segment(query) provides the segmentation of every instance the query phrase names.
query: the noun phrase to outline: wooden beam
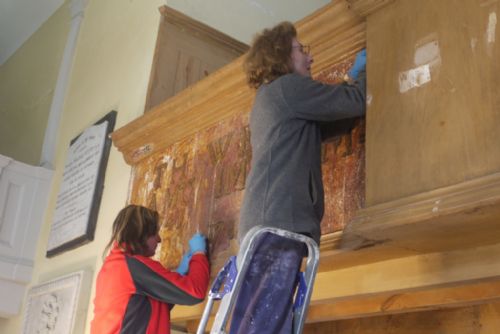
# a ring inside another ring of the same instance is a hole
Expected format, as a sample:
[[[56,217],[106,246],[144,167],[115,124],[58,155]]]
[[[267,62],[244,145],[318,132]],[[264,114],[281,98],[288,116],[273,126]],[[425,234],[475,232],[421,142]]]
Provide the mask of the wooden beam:
[[[308,321],[324,321],[333,319],[348,318],[379,314],[386,312],[406,312],[422,309],[423,305],[427,305],[431,308],[438,308],[444,305],[457,306],[482,302],[497,298],[500,292],[500,243],[495,245],[456,251],[412,256],[318,273],[314,287],[311,303],[311,312]],[[192,307],[176,306],[172,312],[172,322],[199,319],[205,306],[201,304]],[[212,316],[219,306],[214,305]],[[346,309],[340,308],[343,304]],[[418,297],[418,300],[411,300]]]
[[[395,259],[318,273],[314,287],[312,298],[313,304],[320,303],[334,303],[340,300],[355,299],[360,297],[385,293],[400,293],[425,289],[475,283],[481,281],[488,281],[500,279],[500,244],[496,244],[479,248],[427,254]]]
[[[470,284],[440,288],[432,288],[419,291],[410,291],[402,293],[388,293],[345,300],[341,300],[331,303],[312,304],[309,308],[306,323],[316,323],[365,317],[389,315],[413,312],[427,311],[448,308],[464,307],[474,305],[500,300],[500,280],[496,280],[489,282],[479,282]],[[187,322],[188,332],[192,333],[196,332],[199,324],[199,320],[191,320]],[[215,316],[211,316],[206,328],[211,328]]]
[[[487,302],[500,300],[500,280],[496,280],[491,282],[481,282],[457,286],[438,288],[433,288],[420,291],[412,291],[401,293],[391,293],[372,296],[367,296],[363,298],[350,300],[343,300],[327,304],[313,304],[309,309],[307,320],[308,323],[321,322],[345,319],[396,314],[456,307],[463,307]]]

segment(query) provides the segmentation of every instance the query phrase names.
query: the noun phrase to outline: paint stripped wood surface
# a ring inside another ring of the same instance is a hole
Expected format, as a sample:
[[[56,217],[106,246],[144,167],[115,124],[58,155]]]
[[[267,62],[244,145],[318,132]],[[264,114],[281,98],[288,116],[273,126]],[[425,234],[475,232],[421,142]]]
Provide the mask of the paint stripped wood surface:
[[[443,1],[425,0],[399,0],[370,16],[367,21],[368,85],[372,98],[367,113],[367,167],[366,200],[368,206],[374,205],[452,185],[500,172],[500,79],[500,44],[497,37],[500,32],[497,17],[500,13],[500,2],[485,0]]]

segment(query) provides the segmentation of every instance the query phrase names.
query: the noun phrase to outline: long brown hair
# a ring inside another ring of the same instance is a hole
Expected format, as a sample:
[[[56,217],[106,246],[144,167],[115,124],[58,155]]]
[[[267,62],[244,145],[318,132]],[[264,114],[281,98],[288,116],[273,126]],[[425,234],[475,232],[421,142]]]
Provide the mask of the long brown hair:
[[[296,30],[292,23],[285,21],[270,29],[263,30],[260,34],[256,35],[244,61],[243,67],[247,77],[247,82],[250,87],[257,88],[265,83],[269,83],[281,76],[292,72],[290,60],[292,49],[292,41],[297,35]]]
[[[106,254],[115,241],[125,252],[133,255],[138,254],[142,255],[146,253],[147,248],[146,244],[146,240],[157,233],[159,229],[159,216],[157,212],[142,206],[136,205],[128,205],[119,212],[113,224],[111,238],[105,249],[104,254]]]

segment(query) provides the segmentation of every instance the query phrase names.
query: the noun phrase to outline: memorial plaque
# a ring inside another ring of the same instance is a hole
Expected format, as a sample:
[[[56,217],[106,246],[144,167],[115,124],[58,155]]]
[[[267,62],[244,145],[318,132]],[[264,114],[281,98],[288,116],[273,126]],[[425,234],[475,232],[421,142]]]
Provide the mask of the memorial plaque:
[[[63,177],[57,198],[56,205],[48,242],[47,255],[49,257],[93,240],[95,228],[104,182],[104,176],[110,149],[111,141],[108,137],[114,127],[117,112],[112,111],[92,126],[88,128],[71,141],[67,154]]]

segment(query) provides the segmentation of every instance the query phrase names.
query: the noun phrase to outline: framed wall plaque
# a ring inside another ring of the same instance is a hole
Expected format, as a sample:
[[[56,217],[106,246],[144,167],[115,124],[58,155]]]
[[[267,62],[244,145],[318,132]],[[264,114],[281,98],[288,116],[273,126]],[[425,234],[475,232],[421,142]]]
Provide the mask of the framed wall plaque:
[[[109,134],[113,131],[116,118],[116,111],[112,111],[87,129],[71,141],[66,158],[63,177],[56,202],[56,206],[49,236],[46,256],[50,257],[79,246],[93,240],[104,184],[105,173],[111,145]]]

